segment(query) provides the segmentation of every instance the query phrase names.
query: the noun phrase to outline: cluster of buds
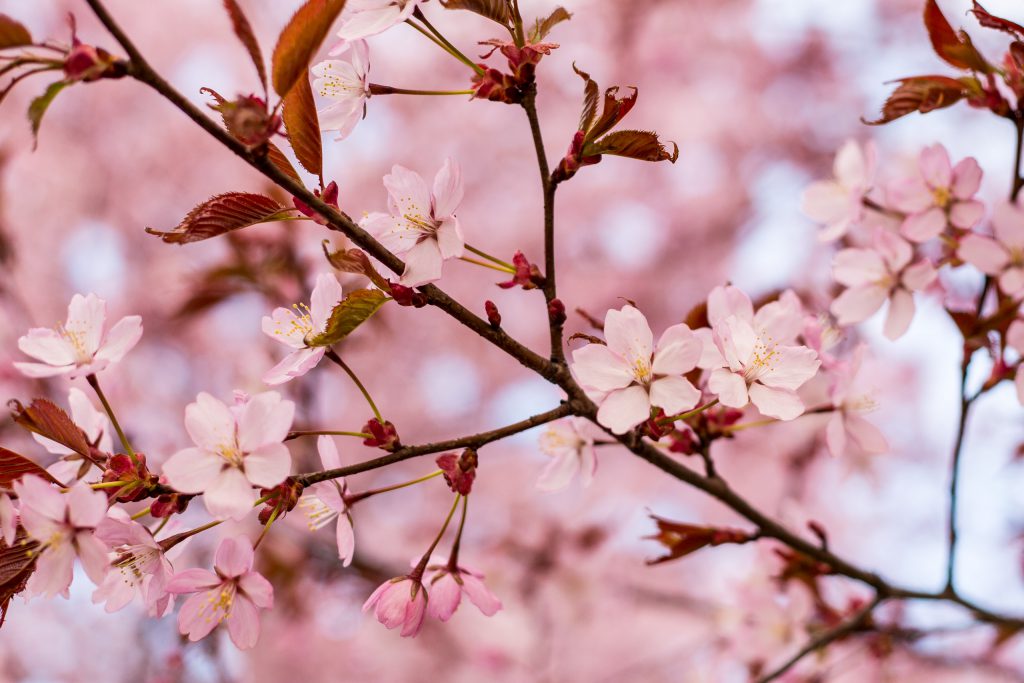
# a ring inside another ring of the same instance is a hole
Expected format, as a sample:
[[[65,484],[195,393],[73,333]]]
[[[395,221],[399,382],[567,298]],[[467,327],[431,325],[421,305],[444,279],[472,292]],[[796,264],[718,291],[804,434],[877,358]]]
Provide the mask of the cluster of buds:
[[[537,265],[530,262],[521,251],[516,251],[513,257],[512,263],[515,269],[515,273],[511,279],[497,284],[504,289],[509,289],[515,287],[521,287],[525,290],[537,289],[544,286],[545,278]]]
[[[128,63],[124,60],[117,58],[102,48],[83,43],[78,39],[74,15],[69,15],[72,45],[65,55],[62,69],[67,83],[80,82],[91,82],[106,78],[121,78],[127,75]]]
[[[125,502],[137,501],[149,496],[151,491],[158,485],[159,476],[150,472],[146,464],[146,455],[137,452],[134,457],[124,454],[118,454],[111,456],[102,477],[102,482],[123,482],[123,487],[107,489],[108,498]]]
[[[332,181],[325,186],[322,192],[318,189],[314,189],[314,195],[328,205],[338,210],[339,189],[336,181]],[[314,210],[304,202],[297,197],[293,197],[293,204],[297,210],[317,223],[321,225],[328,225],[327,219],[319,213]],[[331,260],[331,256],[328,252],[328,259]],[[360,251],[364,259],[367,257]]]
[[[269,110],[265,100],[255,95],[239,95],[235,100],[229,101],[211,88],[202,88],[201,92],[211,95],[215,102],[208,107],[220,113],[226,128],[233,137],[251,149],[258,148],[266,143],[279,132],[282,122],[280,115]]]
[[[443,473],[445,480],[452,491],[463,496],[470,495],[478,464],[478,456],[476,450],[468,448],[460,455],[449,453],[443,454],[436,459],[436,463]]]
[[[265,488],[261,490],[261,497],[265,499],[264,506],[260,511],[258,517],[261,524],[267,524],[275,511],[282,516],[296,507],[303,492],[304,486],[293,477],[289,477],[278,485],[269,489]]]
[[[394,425],[389,421],[382,422],[376,418],[372,418],[363,426],[363,432],[372,435],[363,441],[364,446],[375,447],[390,452],[399,449],[401,446],[400,438]]]
[[[482,71],[472,78],[474,98],[519,105],[523,101],[533,84],[537,65],[543,57],[559,46],[554,43],[527,43],[520,47],[513,42],[495,39],[480,42],[481,45],[490,45],[492,49],[480,57],[487,60],[496,50],[506,57],[509,70],[508,74],[482,63],[478,65]]]

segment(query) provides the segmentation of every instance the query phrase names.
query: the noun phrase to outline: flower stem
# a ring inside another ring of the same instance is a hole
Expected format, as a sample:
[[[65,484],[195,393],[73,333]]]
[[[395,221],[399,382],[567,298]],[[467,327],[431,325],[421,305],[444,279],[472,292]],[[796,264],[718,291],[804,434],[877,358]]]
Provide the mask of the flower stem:
[[[137,463],[137,457],[120,425],[112,408],[101,388],[95,374],[90,374],[85,378],[97,395],[103,406],[126,452],[129,456],[133,463]]]
[[[433,552],[440,541],[443,537],[453,517],[459,502],[462,497],[460,494],[456,494],[454,501],[442,527],[434,540],[424,554],[411,575],[418,580],[421,578],[428,562]]]
[[[212,528],[222,523],[222,520],[216,520],[200,526],[188,531],[182,532],[161,541],[159,543],[164,552],[169,550],[186,539]]]
[[[90,483],[89,487],[94,490],[117,488],[124,486],[133,482],[119,481],[115,481],[111,482],[103,482],[91,484]]]
[[[430,96],[472,95],[476,91],[472,90],[425,90],[400,88],[372,83],[369,86],[371,95],[390,95],[394,94],[407,95]]]
[[[460,51],[451,43],[434,27],[420,10],[418,6],[414,11],[413,16],[423,24],[429,32],[429,34],[410,20],[406,21],[430,38],[447,52],[460,61],[471,68],[479,75],[484,75],[485,71]]]
[[[778,422],[778,420],[773,418],[768,418],[766,419],[731,425],[724,427],[720,430],[723,433],[731,433],[747,429],[770,425]]]
[[[130,516],[130,520],[137,520],[151,513],[151,506],[150,506]]]
[[[320,430],[310,430],[308,431],[295,431],[289,432],[285,438],[285,441],[292,440],[300,437],[307,436],[331,435],[334,436],[348,436],[366,439],[372,438],[372,435],[364,432],[346,431]]]
[[[258,548],[266,536],[271,526],[277,519],[281,509],[280,505],[275,506],[267,522],[264,526],[262,531],[253,545],[254,552]]]
[[[157,525],[156,529],[151,532],[154,537],[158,534],[163,530],[170,520],[170,516],[163,518],[161,522]]]
[[[401,489],[407,487],[424,482],[443,474],[442,469],[419,478],[405,482],[376,489],[372,489],[345,497],[345,504],[349,507],[362,500],[378,494]]]
[[[463,498],[463,503],[461,517],[455,540],[450,554],[448,566],[450,571],[454,573],[458,567],[458,558],[463,531],[467,516],[468,502],[468,495]]]
[[[487,253],[468,244],[465,244],[465,248],[469,251],[492,262],[510,269],[514,272],[516,268],[511,264],[495,257]]]
[[[325,354],[330,360],[338,365],[342,370],[346,372],[363,395],[378,421],[383,424],[385,421],[369,393],[365,387],[348,365],[331,349],[328,349]]]
[[[657,422],[660,424],[669,424],[680,420],[684,420],[699,414],[719,403],[719,399],[715,399],[710,402],[689,411],[672,416],[660,418]]]
[[[465,262],[469,263],[500,272],[515,275],[515,270],[509,266],[508,268],[496,265],[483,261],[464,256],[459,257],[459,259]]]

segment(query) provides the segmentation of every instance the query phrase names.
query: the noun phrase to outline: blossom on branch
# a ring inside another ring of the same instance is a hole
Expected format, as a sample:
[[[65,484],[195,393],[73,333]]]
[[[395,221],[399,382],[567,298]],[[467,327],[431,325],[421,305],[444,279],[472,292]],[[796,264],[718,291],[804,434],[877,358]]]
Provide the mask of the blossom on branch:
[[[317,530],[337,519],[336,536],[339,558],[346,567],[350,565],[354,554],[355,539],[352,521],[346,500],[347,487],[343,477],[330,480],[318,482],[308,487],[298,503],[307,515],[309,530]],[[322,435],[318,437],[317,446],[323,469],[330,470],[341,467],[340,457],[333,437]]]
[[[346,6],[343,22],[337,33],[338,37],[345,41],[349,41],[376,35],[410,18],[416,8],[427,0],[349,0]]]
[[[958,257],[974,266],[984,273],[997,278],[1000,290],[1008,296],[1017,297],[1024,292],[1024,211],[1016,203],[1003,203],[996,206],[991,220],[994,237],[985,236],[975,233],[967,234],[961,241],[957,253]]]
[[[984,214],[984,205],[973,198],[980,186],[982,171],[975,159],[968,157],[952,166],[947,150],[941,145],[935,144],[922,150],[919,160],[919,175],[894,183],[888,190],[889,203],[896,209],[907,214],[899,230],[905,238],[915,242],[922,242],[938,236],[950,225],[959,230],[969,230],[980,221]]]
[[[379,622],[390,630],[402,626],[401,637],[415,637],[419,632],[425,615],[428,600],[427,592],[420,579],[409,576],[393,578],[384,583],[375,590],[363,605],[362,609],[364,613],[372,609]]]
[[[317,112],[321,131],[337,131],[336,140],[341,140],[349,136],[364,114],[366,102],[370,95],[368,76],[370,66],[367,43],[361,39],[349,43],[345,43],[339,50],[333,51],[331,55],[340,55],[350,50],[351,54],[349,61],[330,59],[318,63],[311,68],[314,78],[312,88],[323,97],[333,102]]]
[[[596,454],[594,448],[594,438],[591,434],[594,430],[589,421],[583,418],[574,417],[551,423],[541,435],[539,440],[541,450],[553,459],[545,466],[535,485],[538,489],[544,491],[555,491],[565,488],[578,473],[584,488],[592,483],[597,466]]]
[[[166,589],[173,573],[173,569],[162,548],[147,528],[138,522],[107,517],[97,527],[96,536],[108,546],[113,553],[112,570],[108,572],[103,582],[94,593],[92,599],[94,603],[105,603],[105,612],[116,612],[128,605],[136,595],[141,596],[149,616],[162,617],[173,607],[173,599]]]
[[[824,225],[818,237],[823,241],[833,241],[845,235],[851,227],[860,222],[865,213],[864,200],[874,183],[875,167],[875,150],[873,144],[867,143],[863,147],[853,140],[848,140],[838,151],[834,159],[832,179],[816,181],[805,189],[802,199],[802,210],[810,218]]]
[[[431,590],[430,597],[427,603],[427,614],[443,622],[448,621],[458,608],[463,594],[486,616],[492,616],[502,609],[502,603],[483,583],[484,575],[461,566],[451,568],[447,562],[441,565],[427,567],[434,572],[429,582]]]
[[[310,340],[324,332],[334,308],[342,299],[342,288],[334,274],[324,273],[318,276],[311,296],[310,305],[296,304],[290,309],[281,307],[274,310],[270,316],[265,316],[262,321],[262,332],[294,350],[263,376],[263,382],[272,386],[282,384],[305,374],[319,363],[326,352],[326,346],[309,346]]]

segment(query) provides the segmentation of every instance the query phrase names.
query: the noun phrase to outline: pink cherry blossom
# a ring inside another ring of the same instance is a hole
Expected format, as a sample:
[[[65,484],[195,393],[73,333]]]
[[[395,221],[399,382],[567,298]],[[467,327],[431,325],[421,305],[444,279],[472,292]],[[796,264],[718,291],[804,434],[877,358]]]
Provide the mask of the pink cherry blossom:
[[[55,328],[33,328],[18,340],[18,349],[42,362],[15,362],[14,366],[28,377],[49,377],[65,374],[75,377],[96,373],[119,361],[136,345],[142,334],[141,318],[137,316],[127,316],[116,323],[108,332],[104,333],[104,325],[106,318],[106,302],[93,294],[85,296],[75,293],[69,305],[66,323]]]
[[[109,568],[107,546],[92,533],[107,514],[107,497],[101,492],[91,490],[87,485],[80,483],[72,486],[65,495],[41,478],[33,475],[26,475],[13,485],[19,500],[21,523],[29,537],[39,542],[36,570],[29,579],[28,590],[29,594],[50,597],[60,594],[66,595],[73,577],[74,559],[78,556],[88,577],[96,584],[102,583]]]
[[[337,518],[336,535],[339,557],[347,568],[351,562],[354,552],[355,540],[352,520],[345,498],[347,487],[343,477],[316,483],[308,487],[298,503],[308,516],[310,530],[318,530]],[[318,439],[317,446],[324,471],[341,467],[340,457],[334,439],[326,435],[321,435]]]
[[[116,612],[128,605],[137,595],[141,597],[150,616],[161,617],[173,607],[173,599],[166,589],[173,573],[173,569],[162,548],[147,528],[138,522],[107,517],[97,526],[96,535],[113,552],[112,569],[94,593],[92,598],[94,603],[105,603],[105,612]]]
[[[540,448],[544,453],[552,458],[541,473],[536,485],[541,491],[555,491],[565,488],[578,473],[584,487],[590,486],[597,466],[594,444],[593,429],[590,422],[582,418],[575,417],[550,424],[540,436]]]
[[[18,514],[12,499],[5,493],[0,493],[0,538],[9,548],[13,543],[17,534]]]
[[[960,230],[969,230],[980,221],[984,214],[984,205],[973,198],[980,186],[982,172],[975,159],[967,157],[952,167],[948,152],[941,144],[934,144],[922,150],[919,160],[919,175],[895,183],[889,188],[888,201],[894,208],[907,214],[899,230],[903,236],[914,242],[922,242],[940,235],[948,224]]]
[[[392,578],[380,586],[373,592],[364,604],[362,609],[364,613],[372,609],[379,622],[390,630],[402,626],[401,637],[414,637],[419,633],[426,611],[427,601],[427,591],[419,579],[408,576]]]
[[[196,447],[183,449],[171,456],[163,466],[163,472],[170,486],[182,493],[202,494],[208,511],[215,517],[241,519],[250,511],[257,498],[257,492],[251,487],[271,488],[282,482],[288,475],[291,467],[291,457],[283,442],[291,426],[295,408],[291,401],[283,400],[277,392],[266,392],[242,398],[231,408],[204,391],[185,410],[185,426]]]
[[[1016,297],[1024,292],[1024,211],[1014,203],[1003,203],[996,206],[992,218],[992,225],[995,239],[972,232],[961,240],[957,255],[963,260],[969,263],[988,275],[997,276],[1000,289],[1009,296]]]
[[[833,274],[836,281],[847,287],[832,303],[830,309],[840,326],[856,324],[872,316],[888,299],[889,308],[884,327],[884,335],[892,341],[905,334],[915,311],[913,292],[923,290],[936,278],[937,274],[932,264],[925,257],[911,264],[914,254],[912,246],[895,234],[880,229],[875,232],[873,248],[849,248],[836,253],[833,264]]]
[[[484,575],[461,566],[452,569],[446,562],[445,564],[428,568],[434,571],[429,583],[431,592],[427,605],[427,614],[443,622],[448,621],[457,609],[464,594],[485,616],[492,616],[502,609],[502,603],[483,583]]]
[[[174,594],[195,593],[182,606],[178,616],[179,631],[193,642],[202,639],[225,620],[231,640],[239,649],[249,649],[257,643],[260,632],[259,608],[268,609],[273,606],[273,587],[261,574],[253,570],[254,552],[251,543],[244,537],[228,537],[221,541],[215,554],[214,562],[216,573],[200,568],[189,569],[175,575],[166,586],[167,591]]]
[[[311,69],[314,78],[312,88],[323,97],[333,102],[317,111],[321,130],[338,132],[336,140],[341,140],[349,136],[364,115],[365,106],[369,95],[368,73],[370,66],[367,43],[361,39],[350,42],[345,42],[330,54],[340,55],[351,50],[351,56],[348,61],[333,59],[325,60],[314,65]]]
[[[851,227],[862,219],[865,209],[863,201],[872,185],[875,171],[875,153],[873,144],[869,143],[862,147],[855,141],[849,140],[839,149],[834,160],[833,178],[812,183],[804,192],[802,200],[802,210],[811,219],[822,223],[824,227],[819,236],[822,241],[832,241],[845,235]]]
[[[598,422],[614,432],[621,435],[649,418],[652,406],[661,408],[670,415],[693,408],[700,399],[700,393],[683,375],[695,368],[701,355],[701,344],[687,325],[679,324],[666,329],[655,347],[652,332],[644,315],[635,307],[628,305],[619,310],[609,310],[606,315],[604,329],[607,345],[594,343],[574,351],[572,368],[575,375],[585,387],[604,394],[599,400]]]
[[[345,9],[344,20],[337,34],[342,39],[347,41],[367,37],[378,34],[410,18],[417,6],[427,0],[349,0]]]
[[[319,363],[326,351],[326,346],[309,346],[309,340],[324,331],[334,308],[342,298],[342,288],[334,274],[324,273],[318,276],[311,297],[310,305],[297,304],[291,308],[276,308],[270,316],[265,316],[262,321],[262,332],[294,350],[263,376],[263,381],[270,385],[278,385],[305,374]]]
[[[406,265],[400,284],[411,287],[438,280],[442,273],[442,265],[445,260],[462,256],[466,245],[455,213],[463,198],[463,186],[460,168],[452,159],[447,159],[435,177],[432,191],[420,175],[400,165],[395,165],[390,173],[383,178],[389,194],[389,213],[372,213],[363,218],[360,225],[373,234],[393,253],[404,256]]]
[[[826,429],[826,444],[833,457],[841,457],[847,449],[848,444],[852,443],[864,453],[871,455],[888,451],[888,443],[884,436],[876,426],[864,418],[863,414],[871,411],[877,406],[869,392],[855,392],[856,383],[862,365],[865,349],[862,344],[856,348],[849,360],[836,368],[830,396],[834,409],[829,419]]]
[[[1015,350],[1024,358],[1024,321],[1018,319],[1013,321],[1008,329],[1006,338],[1007,344]],[[1024,363],[1019,363],[1015,375],[1015,385],[1019,402],[1024,406]]]

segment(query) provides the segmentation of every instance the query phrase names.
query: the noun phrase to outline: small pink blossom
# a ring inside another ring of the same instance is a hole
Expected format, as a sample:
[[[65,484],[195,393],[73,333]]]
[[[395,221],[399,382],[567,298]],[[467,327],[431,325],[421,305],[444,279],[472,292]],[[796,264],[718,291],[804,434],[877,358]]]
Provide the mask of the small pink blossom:
[[[202,494],[209,513],[218,518],[242,519],[251,509],[258,497],[253,487],[272,488],[280,483],[288,476],[291,466],[291,457],[283,442],[291,426],[295,407],[291,401],[283,400],[277,392],[266,392],[242,398],[231,408],[204,391],[185,410],[185,426],[196,447],[184,449],[171,456],[163,466],[163,472],[170,486],[182,493]]]
[[[15,362],[14,366],[28,377],[48,377],[67,374],[72,378],[96,373],[119,361],[136,345],[142,334],[142,325],[140,316],[128,316],[119,320],[105,335],[106,302],[93,294],[85,296],[75,293],[69,305],[66,323],[55,328],[33,328],[18,340],[18,346],[21,351],[42,362]]]
[[[700,399],[700,393],[683,375],[695,368],[701,355],[701,343],[684,323],[675,325],[664,331],[655,347],[652,332],[644,315],[635,307],[628,305],[619,310],[609,310],[606,315],[604,329],[607,345],[594,343],[573,351],[572,371],[586,389],[601,393],[597,422],[620,435],[650,418],[652,406],[661,408],[671,415],[694,407]]]
[[[999,288],[1010,297],[1017,297],[1024,292],[1024,211],[1014,203],[1001,203],[995,208],[992,218],[993,238],[974,233],[968,234],[962,239],[957,253],[958,257],[974,266],[987,275],[998,277]]]
[[[222,539],[216,551],[214,562],[216,573],[200,568],[189,569],[175,575],[167,585],[167,591],[174,594],[195,593],[182,606],[178,616],[179,631],[193,642],[202,639],[225,620],[231,640],[239,649],[249,649],[257,643],[260,632],[260,620],[257,608],[270,609],[273,605],[273,587],[260,573],[253,571],[254,553],[251,543],[243,537],[233,538]]]
[[[400,165],[395,165],[390,173],[383,178],[389,194],[389,213],[371,213],[363,218],[360,225],[379,239],[384,246],[397,255],[404,255],[406,265],[400,284],[411,287],[438,280],[442,274],[442,265],[445,260],[462,256],[466,244],[455,213],[463,197],[463,184],[459,167],[452,159],[447,159],[435,177],[432,191],[420,175]]]
[[[337,33],[338,37],[347,41],[376,35],[410,18],[417,6],[427,0],[349,0],[346,6],[343,22]]]
[[[274,310],[271,316],[265,316],[262,321],[262,332],[294,350],[262,377],[267,385],[278,385],[305,374],[319,363],[326,351],[325,346],[309,346],[310,339],[323,332],[334,308],[342,298],[342,288],[334,274],[324,273],[318,276],[311,295],[310,305],[297,304],[290,309],[281,307]]]
[[[162,548],[147,528],[138,522],[107,517],[97,526],[96,535],[113,552],[112,569],[92,597],[94,603],[105,603],[105,611],[109,613],[117,611],[128,605],[137,595],[141,597],[149,615],[155,617],[162,617],[173,607],[173,599],[166,589],[173,573],[173,569]]]
[[[863,218],[865,208],[862,202],[872,185],[875,171],[875,153],[873,145],[869,143],[862,147],[850,139],[839,149],[834,160],[832,179],[814,182],[805,189],[802,199],[802,211],[810,218],[825,225],[818,237],[823,241],[833,241],[845,235],[849,229]]]
[[[29,537],[39,542],[37,565],[27,585],[29,594],[51,597],[62,593],[66,598],[73,576],[74,559],[78,556],[88,577],[96,584],[102,583],[109,568],[107,546],[92,533],[107,514],[107,497],[101,492],[91,490],[85,483],[76,484],[65,494],[39,477],[27,474],[13,485],[19,500],[21,523]]]
[[[492,616],[502,609],[502,603],[483,583],[484,575],[461,566],[453,569],[446,563],[442,565],[428,567],[434,572],[429,582],[431,592],[427,605],[427,614],[443,622],[448,621],[457,609],[464,594],[485,616]]]
[[[536,483],[538,489],[544,491],[554,491],[562,489],[569,485],[573,478],[578,474],[584,487],[591,485],[597,466],[591,423],[583,418],[574,417],[550,424],[540,437],[540,448],[544,453],[552,458],[542,472]]]
[[[334,131],[338,133],[336,140],[341,140],[349,136],[364,115],[366,102],[370,95],[368,77],[370,66],[367,42],[361,40],[344,43],[331,53],[334,57],[351,50],[351,56],[348,61],[330,59],[318,63],[311,68],[314,77],[312,88],[323,97],[333,102],[318,110],[320,129],[324,131]]]
[[[18,514],[12,499],[5,493],[0,493],[0,538],[9,548],[13,543],[16,537],[18,522]]]
[[[862,345],[855,349],[850,359],[835,369],[834,379],[830,394],[830,398],[834,408],[826,427],[826,444],[833,457],[841,457],[846,451],[849,444],[853,444],[866,454],[872,455],[882,453],[888,450],[888,443],[884,436],[876,426],[864,418],[863,414],[874,410],[876,403],[868,392],[855,392],[856,384],[866,348]]]
[[[919,161],[919,175],[894,184],[889,188],[888,201],[894,208],[907,214],[899,230],[905,238],[915,242],[922,242],[940,235],[949,223],[959,230],[968,230],[980,221],[984,214],[984,205],[973,198],[980,186],[982,171],[975,159],[967,157],[952,167],[948,152],[940,143],[922,149]]]
[[[915,307],[912,293],[926,288],[938,276],[933,266],[925,257],[911,264],[914,254],[912,246],[895,234],[880,229],[875,232],[873,248],[849,248],[836,253],[833,265],[833,274],[836,281],[848,288],[833,301],[830,309],[840,326],[856,324],[872,316],[888,299],[889,308],[884,327],[884,335],[894,341],[906,332],[914,315]]]
[[[1018,319],[1013,321],[1008,329],[1006,338],[1007,344],[1015,350],[1024,358],[1024,321]],[[1019,402],[1024,406],[1024,363],[1019,363],[1015,375],[1015,385]]]
[[[352,520],[345,498],[347,486],[343,478],[314,483],[306,489],[298,504],[305,512],[309,519],[308,523],[310,530],[318,530],[337,518],[336,535],[339,557],[347,568],[351,562],[354,554],[355,541]],[[321,435],[318,439],[317,446],[324,471],[341,467],[340,457],[334,439],[326,435]]]
[[[409,576],[393,578],[379,586],[365,602],[362,609],[364,613],[372,609],[379,622],[390,630],[402,626],[401,637],[414,637],[419,633],[426,611],[428,601],[426,589],[420,580]]]

